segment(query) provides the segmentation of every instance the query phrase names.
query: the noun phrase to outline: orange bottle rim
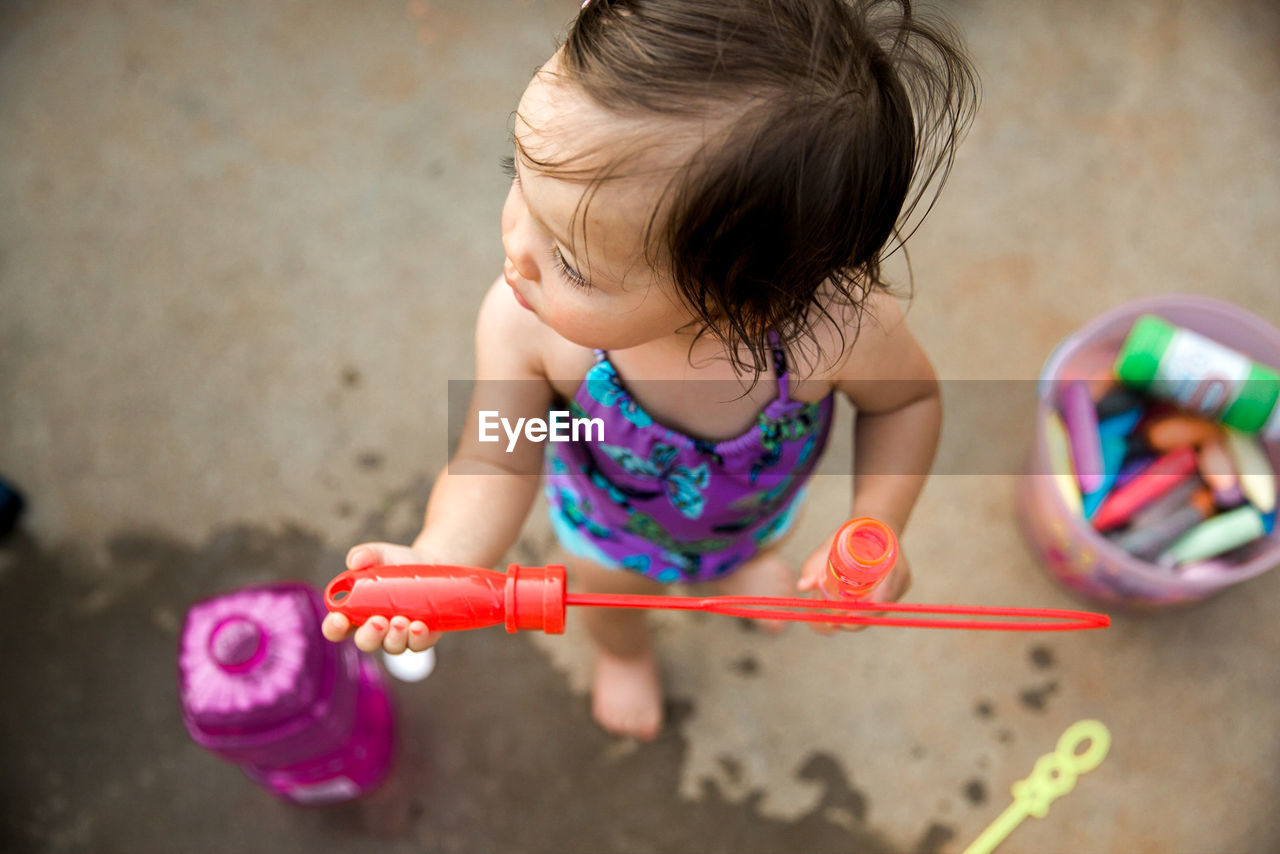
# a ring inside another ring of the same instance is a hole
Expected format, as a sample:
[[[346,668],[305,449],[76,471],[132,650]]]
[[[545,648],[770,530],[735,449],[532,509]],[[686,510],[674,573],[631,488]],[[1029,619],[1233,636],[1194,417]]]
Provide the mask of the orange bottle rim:
[[[875,567],[887,562],[896,560],[897,544],[896,536],[891,528],[881,520],[870,517],[863,517],[846,522],[837,533],[833,551],[837,550],[842,558],[847,556],[864,567]],[[857,534],[868,529],[874,529],[880,536],[883,547],[878,554],[871,556],[860,550],[854,550],[853,542]]]

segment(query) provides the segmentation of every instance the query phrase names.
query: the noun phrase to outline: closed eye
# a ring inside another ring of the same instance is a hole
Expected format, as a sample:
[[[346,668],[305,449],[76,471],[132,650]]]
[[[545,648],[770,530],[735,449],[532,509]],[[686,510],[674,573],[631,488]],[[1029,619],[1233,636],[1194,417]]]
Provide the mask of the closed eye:
[[[568,265],[561,252],[558,246],[553,249],[553,258],[556,266],[559,271],[569,283],[583,290],[591,290],[592,286],[584,277],[573,268]]]

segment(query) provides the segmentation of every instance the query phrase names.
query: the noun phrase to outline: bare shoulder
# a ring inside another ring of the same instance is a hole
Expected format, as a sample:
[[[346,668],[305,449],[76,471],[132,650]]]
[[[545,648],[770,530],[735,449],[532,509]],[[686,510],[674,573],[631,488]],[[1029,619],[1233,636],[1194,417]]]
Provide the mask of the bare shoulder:
[[[882,292],[875,292],[865,303],[854,328],[846,331],[847,344],[840,356],[832,365],[831,378],[837,380],[864,379],[892,379],[918,375],[922,369],[923,351],[909,328],[903,307],[897,298]]]
[[[587,372],[594,358],[591,351],[567,341],[517,302],[505,281],[500,276],[489,289],[482,303],[477,321],[476,338],[477,376],[491,379],[541,379],[561,394]]]
[[[547,343],[543,340],[546,329],[536,316],[519,305],[503,279],[499,277],[489,288],[480,307],[476,328],[477,377],[492,379],[527,379],[546,376],[544,353]]]
[[[812,387],[809,396],[818,390],[825,393],[833,388],[840,390],[858,404],[879,397],[889,390],[885,381],[901,381],[911,385],[934,383],[936,375],[927,356],[908,326],[903,308],[898,299],[878,291],[867,299],[860,312],[849,311],[814,323],[814,340],[800,344],[801,364],[807,367],[801,375],[803,383]]]

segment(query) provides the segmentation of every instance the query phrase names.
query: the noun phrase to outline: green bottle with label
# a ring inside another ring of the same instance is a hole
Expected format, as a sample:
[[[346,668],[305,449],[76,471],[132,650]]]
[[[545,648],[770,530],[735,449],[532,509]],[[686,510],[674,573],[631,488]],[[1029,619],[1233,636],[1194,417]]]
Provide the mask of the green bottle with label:
[[[1115,374],[1125,384],[1155,396],[1173,401],[1185,410],[1218,420],[1244,432],[1261,433],[1266,441],[1280,440],[1280,374],[1273,368],[1258,363],[1241,353],[1192,331],[1152,315],[1142,315],[1135,321],[1122,346],[1115,364]]]

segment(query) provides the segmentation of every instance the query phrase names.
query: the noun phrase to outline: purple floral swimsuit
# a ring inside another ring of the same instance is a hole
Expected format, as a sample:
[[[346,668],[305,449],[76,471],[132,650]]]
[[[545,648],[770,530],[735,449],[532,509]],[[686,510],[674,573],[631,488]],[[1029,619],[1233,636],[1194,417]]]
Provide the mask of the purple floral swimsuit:
[[[833,396],[809,404],[789,399],[785,354],[775,346],[773,353],[779,393],[759,414],[756,423],[739,437],[717,442],[695,439],[657,423],[632,400],[605,352],[596,350],[596,360],[569,405],[573,418],[600,418],[604,424],[603,441],[548,443],[545,464],[551,523],[563,547],[572,554],[609,568],[632,570],[661,583],[698,582],[724,577],[787,531],[801,502],[803,487],[825,447],[833,412]]]

